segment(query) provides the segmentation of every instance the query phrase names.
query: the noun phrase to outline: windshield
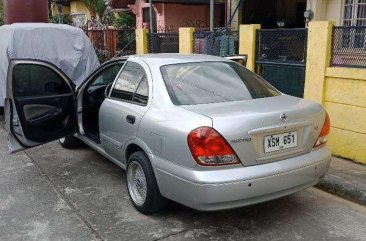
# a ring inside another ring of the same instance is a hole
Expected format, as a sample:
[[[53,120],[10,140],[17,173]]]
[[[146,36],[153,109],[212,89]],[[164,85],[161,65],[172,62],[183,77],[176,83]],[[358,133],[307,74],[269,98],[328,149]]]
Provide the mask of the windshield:
[[[253,99],[271,97],[279,95],[278,91],[257,75],[251,72],[239,64],[230,62],[197,62],[193,63],[187,63],[162,66],[161,71],[163,78],[172,101],[176,105],[188,105],[203,104],[236,101]]]

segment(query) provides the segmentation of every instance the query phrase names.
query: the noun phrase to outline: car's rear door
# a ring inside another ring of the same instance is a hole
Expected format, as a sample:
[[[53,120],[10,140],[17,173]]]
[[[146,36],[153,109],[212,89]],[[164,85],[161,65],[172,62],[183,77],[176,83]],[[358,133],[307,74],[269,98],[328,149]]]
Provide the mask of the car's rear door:
[[[14,152],[35,146],[58,139],[76,132],[77,128],[76,113],[76,103],[74,91],[75,87],[65,74],[55,66],[47,62],[32,60],[12,60],[9,66],[7,82],[7,90],[5,104],[5,118],[9,144],[10,152]]]

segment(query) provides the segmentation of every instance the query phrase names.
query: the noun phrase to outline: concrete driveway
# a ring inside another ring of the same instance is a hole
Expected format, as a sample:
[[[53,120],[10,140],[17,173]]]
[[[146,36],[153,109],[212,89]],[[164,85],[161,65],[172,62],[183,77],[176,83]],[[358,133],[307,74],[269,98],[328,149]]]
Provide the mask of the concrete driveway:
[[[125,182],[125,173],[100,155],[87,147],[75,150],[65,150],[56,142],[28,150],[11,156],[7,154],[5,131],[0,128],[0,240],[7,240],[334,240],[366,240],[366,208],[313,188],[298,193],[284,198],[253,206],[232,210],[216,212],[198,212],[174,203],[170,204],[166,211],[158,215],[146,216],[139,214],[130,203]]]

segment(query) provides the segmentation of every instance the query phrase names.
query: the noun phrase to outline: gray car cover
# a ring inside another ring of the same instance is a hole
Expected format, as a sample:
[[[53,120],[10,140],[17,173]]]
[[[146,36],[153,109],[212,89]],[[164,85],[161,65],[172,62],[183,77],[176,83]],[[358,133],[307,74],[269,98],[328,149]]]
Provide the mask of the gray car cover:
[[[4,106],[4,101],[6,93],[6,80],[9,63],[11,59],[31,59],[47,61],[55,65],[63,71],[76,85],[80,85],[85,78],[98,68],[100,64],[94,49],[89,39],[81,29],[66,25],[58,24],[36,23],[23,23],[19,24],[5,25],[0,28],[0,106]]]

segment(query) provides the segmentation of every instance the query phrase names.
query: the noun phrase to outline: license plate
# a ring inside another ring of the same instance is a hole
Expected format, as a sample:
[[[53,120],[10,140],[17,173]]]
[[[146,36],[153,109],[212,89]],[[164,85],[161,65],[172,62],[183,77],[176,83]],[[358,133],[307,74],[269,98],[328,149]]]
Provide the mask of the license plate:
[[[297,146],[297,131],[293,131],[291,132],[277,134],[266,136],[264,138],[264,152],[266,153],[278,151],[287,149],[292,148]]]

